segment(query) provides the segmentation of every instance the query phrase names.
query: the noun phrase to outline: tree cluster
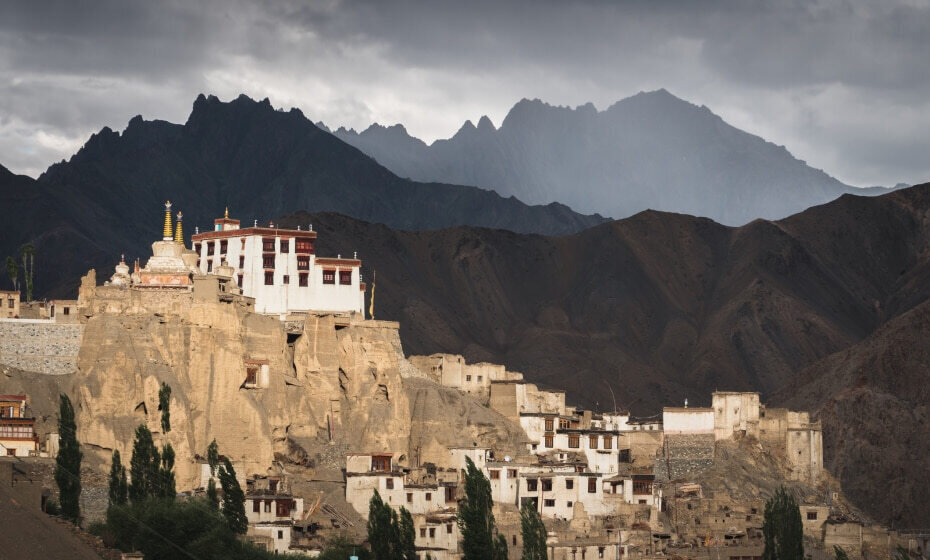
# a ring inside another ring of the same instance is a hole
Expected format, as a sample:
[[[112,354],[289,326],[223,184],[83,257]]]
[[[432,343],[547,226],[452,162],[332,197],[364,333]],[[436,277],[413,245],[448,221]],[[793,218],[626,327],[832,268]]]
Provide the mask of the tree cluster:
[[[368,540],[374,560],[417,560],[413,519],[409,511],[402,507],[399,514],[381,499],[380,495],[376,490],[369,503],[369,515],[367,527],[368,533]]]
[[[459,502],[457,522],[462,533],[463,560],[507,560],[507,544],[505,538],[497,533],[494,516],[492,511],[493,505],[490,482],[474,464],[470,458],[466,458],[465,487],[465,497]]]
[[[536,508],[530,503],[526,503],[521,509],[521,536],[523,543],[523,547],[521,560],[548,560],[546,541],[547,532],[540,515]]]
[[[803,531],[800,510],[795,500],[784,487],[780,487],[765,505],[763,526],[764,540],[763,560],[804,560]]]

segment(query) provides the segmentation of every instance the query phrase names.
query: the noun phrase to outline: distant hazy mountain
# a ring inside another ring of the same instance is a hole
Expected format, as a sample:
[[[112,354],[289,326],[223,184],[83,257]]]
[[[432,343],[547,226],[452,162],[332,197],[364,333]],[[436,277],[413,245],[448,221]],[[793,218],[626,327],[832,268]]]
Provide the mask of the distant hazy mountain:
[[[708,217],[727,225],[739,225],[757,218],[781,218],[848,193],[876,195],[887,189],[857,190],[796,159],[784,148],[730,126],[706,107],[697,107],[662,90],[630,96],[599,113],[591,103],[574,109],[551,106],[538,100],[522,100],[511,109],[498,130],[486,116],[475,126],[469,121],[449,140],[439,140],[429,146],[408,134],[402,125],[384,127],[376,124],[361,133],[340,128],[333,134],[368,154],[400,176],[422,181],[438,181],[480,186],[536,204],[560,201],[581,212],[598,212],[618,219],[649,208]]]
[[[298,210],[333,211],[402,229],[420,230],[458,225],[476,225],[529,233],[568,234],[605,221],[603,217],[579,215],[564,205],[531,206],[476,187],[419,183],[398,177],[361,152],[316,127],[299,110],[277,111],[267,102],[241,97],[227,103],[200,95],[185,125],[133,118],[122,133],[106,128],[93,135],[71,160],[53,165],[36,181],[0,168],[0,194],[5,220],[0,241],[0,260],[13,253],[28,240],[37,246],[37,295],[72,294],[82,273],[91,265],[109,270],[123,252],[129,257],[146,257],[150,252],[148,244],[159,236],[162,204],[168,198],[185,214],[186,233],[192,234],[195,226],[212,227],[212,221],[228,206],[232,214],[250,224],[255,219],[265,223],[277,216]]]

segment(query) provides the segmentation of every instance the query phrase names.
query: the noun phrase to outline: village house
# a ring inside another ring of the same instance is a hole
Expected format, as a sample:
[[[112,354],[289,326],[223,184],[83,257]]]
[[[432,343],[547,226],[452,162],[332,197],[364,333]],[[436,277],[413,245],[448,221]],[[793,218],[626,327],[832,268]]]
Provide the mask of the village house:
[[[14,291],[0,290],[0,319],[7,318],[20,318],[20,291]]]
[[[287,492],[282,481],[277,478],[257,477],[248,481],[244,505],[248,522],[246,538],[255,544],[271,552],[280,553],[292,552],[292,541],[295,540],[294,529],[295,523],[304,520],[304,500]]]
[[[0,455],[23,457],[36,454],[38,450],[38,438],[35,432],[35,418],[27,416],[26,395],[0,395]]]

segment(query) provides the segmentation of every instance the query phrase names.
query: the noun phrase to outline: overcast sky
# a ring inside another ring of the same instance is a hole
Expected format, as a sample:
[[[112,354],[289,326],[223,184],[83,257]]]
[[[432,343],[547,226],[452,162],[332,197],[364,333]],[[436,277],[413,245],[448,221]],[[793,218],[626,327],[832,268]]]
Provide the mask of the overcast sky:
[[[372,123],[403,123],[410,133],[427,141],[451,136],[465,120],[487,115],[498,125],[513,104],[525,96],[572,107],[590,101],[600,109],[637,92],[663,88],[695,104],[704,104],[732,124],[788,148],[794,155],[850,184],[859,186],[930,181],[930,0],[860,2],[836,0],[712,1],[461,1],[397,2],[385,1],[126,1],[98,2],[7,0],[0,3],[0,163],[16,172],[36,176],[50,164],[73,154],[93,132],[105,126],[121,131],[133,115],[184,123],[197,93],[211,93],[227,101],[242,92],[284,108],[299,107],[311,120],[361,129]]]

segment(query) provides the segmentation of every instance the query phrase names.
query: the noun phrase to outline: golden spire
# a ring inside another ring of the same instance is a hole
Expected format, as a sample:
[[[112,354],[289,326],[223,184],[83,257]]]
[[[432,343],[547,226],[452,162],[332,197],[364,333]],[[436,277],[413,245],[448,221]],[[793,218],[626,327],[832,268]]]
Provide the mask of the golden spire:
[[[176,217],[176,226],[174,238],[175,241],[183,245],[184,241],[183,235],[182,220],[182,214],[179,210]]]
[[[376,271],[374,271],[372,281],[372,289],[370,299],[370,304],[369,311],[370,319],[375,320],[374,309],[375,296],[376,278]]]
[[[169,241],[173,240],[172,234],[171,213],[171,203],[169,199],[165,204],[165,218],[163,232],[163,241]]]
[[[224,218],[227,219],[229,218],[228,205],[225,209]]]

